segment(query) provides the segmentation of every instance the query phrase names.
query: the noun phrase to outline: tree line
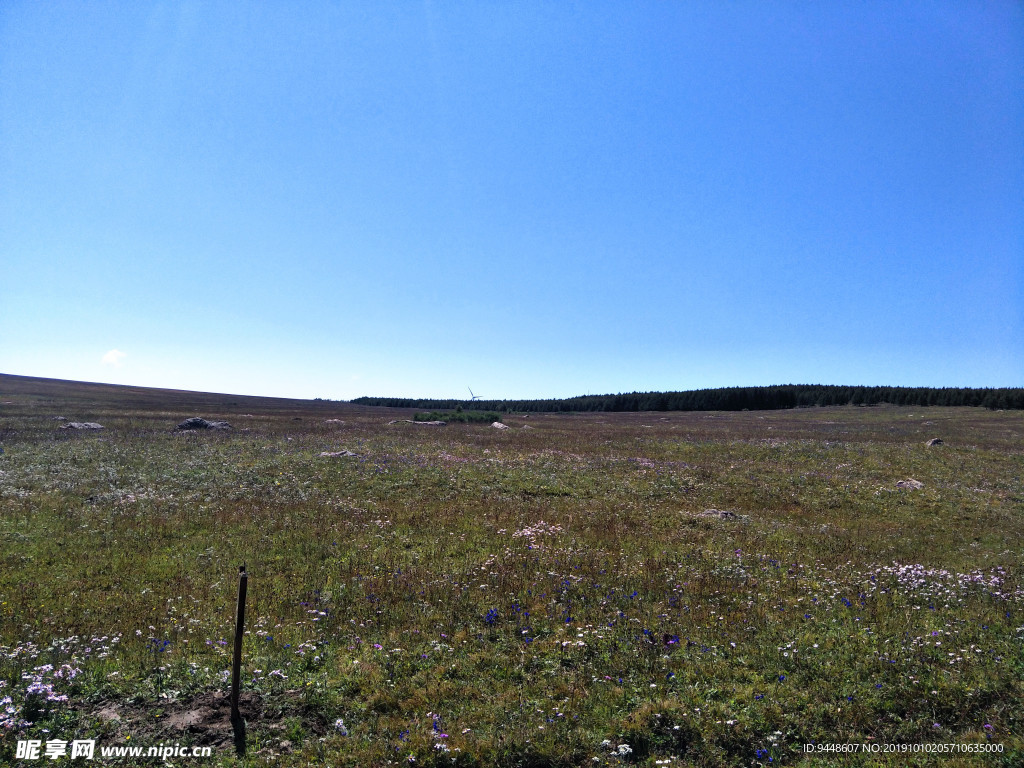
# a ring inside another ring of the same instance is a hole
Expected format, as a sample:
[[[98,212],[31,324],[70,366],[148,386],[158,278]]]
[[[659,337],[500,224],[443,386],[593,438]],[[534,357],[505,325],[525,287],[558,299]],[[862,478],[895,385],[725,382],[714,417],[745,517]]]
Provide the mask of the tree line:
[[[803,407],[847,405],[869,406],[883,404],[918,406],[969,406],[993,409],[1024,409],[1024,388],[969,388],[883,387],[821,385],[780,385],[776,386],[718,388],[676,392],[640,392],[581,396],[563,399],[527,400],[459,400],[382,397],[360,397],[350,402],[360,405],[413,408],[437,410],[461,407],[502,412],[600,412],[659,411],[725,411],[785,409]]]

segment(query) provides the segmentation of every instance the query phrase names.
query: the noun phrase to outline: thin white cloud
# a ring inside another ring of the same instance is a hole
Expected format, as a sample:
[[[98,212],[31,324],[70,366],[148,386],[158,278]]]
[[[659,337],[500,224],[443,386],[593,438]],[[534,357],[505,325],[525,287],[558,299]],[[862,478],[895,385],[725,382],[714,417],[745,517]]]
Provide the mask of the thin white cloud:
[[[104,354],[102,358],[102,364],[109,365],[120,368],[122,359],[126,357],[127,354],[117,349],[112,349]]]

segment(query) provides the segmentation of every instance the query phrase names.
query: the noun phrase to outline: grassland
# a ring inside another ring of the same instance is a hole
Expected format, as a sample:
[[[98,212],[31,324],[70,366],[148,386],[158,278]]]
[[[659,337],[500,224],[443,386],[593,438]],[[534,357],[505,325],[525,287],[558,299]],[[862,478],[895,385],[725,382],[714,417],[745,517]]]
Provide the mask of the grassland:
[[[17,739],[96,739],[99,745],[172,743],[214,745],[214,759],[181,759],[180,765],[482,766],[693,765],[697,766],[1024,765],[1024,414],[965,408],[836,408],[744,413],[505,415],[506,431],[474,424],[433,427],[400,422],[414,411],[66,384],[0,376],[0,763],[13,761]],[[223,710],[239,563],[250,571],[243,710],[249,723],[246,755],[234,755]],[[230,421],[230,433],[173,433],[176,423],[193,415]],[[1003,752],[883,752],[889,745],[971,745]],[[875,753],[805,752],[805,744],[878,744]],[[62,431],[58,416],[105,425],[99,432]],[[906,478],[923,483],[920,489],[896,488]],[[320,457],[344,449],[357,456]]]

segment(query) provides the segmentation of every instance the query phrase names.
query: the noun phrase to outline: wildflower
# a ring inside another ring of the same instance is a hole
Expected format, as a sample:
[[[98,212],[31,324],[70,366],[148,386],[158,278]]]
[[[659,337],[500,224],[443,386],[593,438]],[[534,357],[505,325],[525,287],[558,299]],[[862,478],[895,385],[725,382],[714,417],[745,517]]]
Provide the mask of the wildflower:
[[[344,736],[348,736],[349,732],[347,728],[344,723],[342,718],[338,718],[334,724],[334,728],[340,735]]]

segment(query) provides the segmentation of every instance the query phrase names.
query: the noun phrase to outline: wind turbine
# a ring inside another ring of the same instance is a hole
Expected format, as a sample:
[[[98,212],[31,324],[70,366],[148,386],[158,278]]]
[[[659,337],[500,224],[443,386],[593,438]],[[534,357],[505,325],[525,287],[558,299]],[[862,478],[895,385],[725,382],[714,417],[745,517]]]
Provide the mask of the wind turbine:
[[[471,402],[476,401],[481,399],[481,396],[477,395],[473,393],[471,388],[467,387],[471,396]]]

